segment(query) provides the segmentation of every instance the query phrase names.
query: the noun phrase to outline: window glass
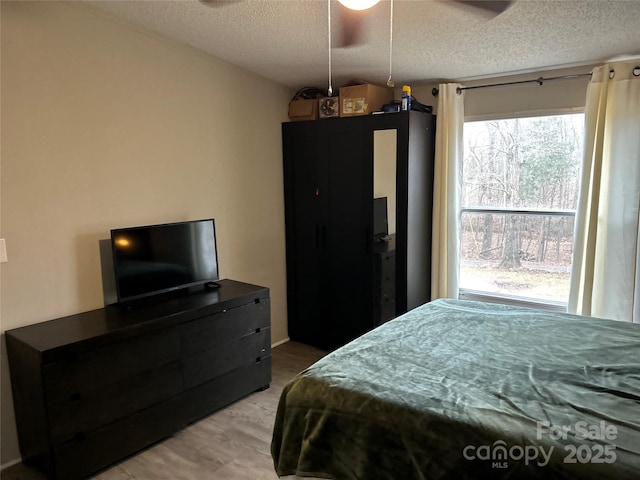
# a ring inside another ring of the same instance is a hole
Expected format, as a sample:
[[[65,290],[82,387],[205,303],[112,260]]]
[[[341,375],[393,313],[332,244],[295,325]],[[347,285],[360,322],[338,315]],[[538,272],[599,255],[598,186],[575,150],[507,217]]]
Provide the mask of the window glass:
[[[562,115],[470,122],[465,122],[461,215],[460,287],[462,292],[466,290],[500,296],[510,296],[550,303],[567,303],[568,297],[575,211],[577,203],[584,132],[584,114],[579,114]]]

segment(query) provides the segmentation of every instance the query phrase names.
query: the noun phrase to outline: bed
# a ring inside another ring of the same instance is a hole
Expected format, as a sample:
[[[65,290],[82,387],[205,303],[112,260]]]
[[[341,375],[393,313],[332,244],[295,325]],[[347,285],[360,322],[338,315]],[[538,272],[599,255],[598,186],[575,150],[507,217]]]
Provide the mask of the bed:
[[[424,305],[373,330],[333,352],[298,375],[284,389],[278,406],[271,447],[276,473],[280,476],[375,480],[510,478],[625,479],[640,478],[640,325],[525,308],[477,302],[442,299]]]

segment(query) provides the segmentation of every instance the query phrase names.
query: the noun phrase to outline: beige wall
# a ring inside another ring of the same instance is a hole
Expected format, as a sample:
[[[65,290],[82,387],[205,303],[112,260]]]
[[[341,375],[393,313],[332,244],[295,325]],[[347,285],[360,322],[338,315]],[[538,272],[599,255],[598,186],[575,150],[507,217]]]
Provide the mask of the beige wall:
[[[98,240],[108,237],[110,228],[212,217],[216,218],[221,276],[271,287],[273,343],[286,338],[285,242],[280,122],[286,121],[287,103],[293,91],[161,37],[139,31],[84,6],[51,2],[2,2],[1,7],[1,109],[1,238],[6,238],[9,262],[1,265],[1,331],[103,306]],[[5,354],[3,346],[1,403],[2,409],[1,464],[14,461],[19,457]]]

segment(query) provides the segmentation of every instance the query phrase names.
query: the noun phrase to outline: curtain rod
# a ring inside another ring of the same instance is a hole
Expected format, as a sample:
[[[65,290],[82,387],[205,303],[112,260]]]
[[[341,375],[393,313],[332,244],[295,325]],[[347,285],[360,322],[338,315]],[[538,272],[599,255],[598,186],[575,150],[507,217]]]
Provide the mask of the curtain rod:
[[[546,78],[540,77],[536,79],[490,84],[481,85],[466,87],[458,87],[457,92],[458,94],[465,90],[484,88],[505,86],[521,84],[537,83],[539,85],[543,85],[544,82],[549,81],[580,78],[587,77],[591,77],[591,73],[580,73],[582,74],[577,74],[553,77],[548,77]],[[432,88],[432,95],[436,98],[439,93],[439,88]]]

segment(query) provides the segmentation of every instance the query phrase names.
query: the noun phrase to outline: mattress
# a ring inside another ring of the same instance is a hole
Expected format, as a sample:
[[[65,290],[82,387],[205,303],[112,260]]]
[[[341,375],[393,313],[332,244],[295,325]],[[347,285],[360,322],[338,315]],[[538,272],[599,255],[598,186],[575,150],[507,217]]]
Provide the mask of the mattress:
[[[640,325],[525,308],[477,302],[439,299],[424,305],[381,326],[333,352],[299,374],[283,390],[275,422],[272,443],[272,455],[277,475],[340,479],[557,478],[613,479],[640,478]]]

